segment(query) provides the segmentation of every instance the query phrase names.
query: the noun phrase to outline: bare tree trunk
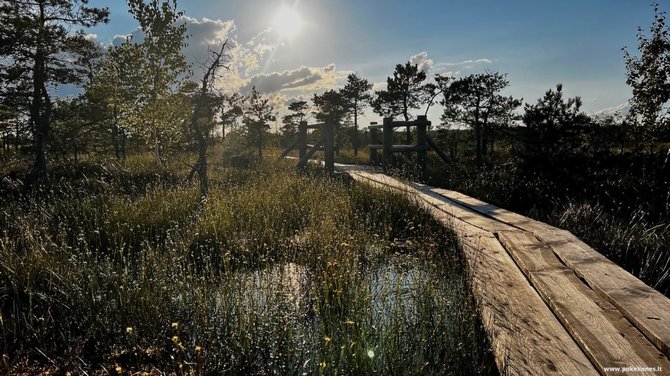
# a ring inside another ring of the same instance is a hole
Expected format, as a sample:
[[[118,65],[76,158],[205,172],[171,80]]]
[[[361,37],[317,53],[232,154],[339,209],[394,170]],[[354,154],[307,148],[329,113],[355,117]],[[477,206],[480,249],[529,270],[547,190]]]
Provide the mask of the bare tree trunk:
[[[33,87],[32,102],[30,108],[30,118],[33,128],[35,152],[35,157],[33,165],[27,177],[27,181],[31,184],[40,181],[45,181],[47,178],[47,166],[46,151],[48,134],[50,130],[51,104],[49,95],[46,89],[46,59],[42,44],[44,37],[43,27],[45,18],[43,3],[39,3],[40,11],[40,18],[41,26],[37,38],[37,47],[35,55],[35,63],[33,71]]]
[[[119,129],[119,130],[121,134],[121,139],[120,150],[123,162],[126,158],[126,144],[127,136],[125,130],[122,128]]]
[[[198,149],[198,156],[196,164],[193,168],[189,177],[190,179],[193,173],[197,172],[199,178],[200,192],[201,199],[207,196],[208,192],[207,156],[208,144],[205,135],[205,130],[200,126],[199,121],[203,110],[207,109],[207,123],[211,124],[213,120],[213,112],[211,107],[211,103],[206,103],[206,98],[209,91],[209,84],[213,81],[216,70],[222,66],[222,58],[224,58],[224,53],[227,46],[227,41],[221,47],[220,52],[213,52],[212,59],[202,79],[199,96],[196,96],[191,119],[191,126],[194,132]],[[225,138],[225,122],[222,126],[223,137]]]
[[[258,135],[258,142],[257,147],[258,145],[258,155],[262,160],[262,155],[263,137],[263,132],[261,128],[259,126]]]
[[[477,166],[481,166],[482,164],[482,132],[481,125],[476,123],[475,127],[476,145],[476,162]]]
[[[50,108],[51,104],[46,93],[46,90],[43,86],[39,95],[44,95],[44,102],[42,105],[42,100],[37,100],[30,111],[36,114],[34,122],[34,134],[35,138],[34,142],[35,152],[35,159],[31,170],[28,175],[28,180],[30,183],[39,181],[46,180],[47,176],[47,162],[46,153],[48,133],[50,129]]]
[[[120,160],[121,157],[120,152],[120,141],[119,130],[117,126],[113,124],[112,131],[112,139],[114,150],[115,159]]]
[[[162,166],[163,164],[161,152],[161,139],[160,134],[158,129],[155,129],[155,136],[154,143],[155,141],[154,150],[155,156],[158,166]]]
[[[20,131],[19,122],[17,122],[15,126],[15,130],[14,145],[15,151],[18,151],[19,149],[19,143],[20,137],[19,139]]]
[[[354,107],[354,126],[352,138],[352,144],[354,153],[354,157],[358,155],[358,149],[359,145],[358,140],[358,102],[359,101],[355,100]]]
[[[482,130],[481,149],[482,159],[486,157],[487,156],[489,135],[490,129],[487,123],[482,126]]]

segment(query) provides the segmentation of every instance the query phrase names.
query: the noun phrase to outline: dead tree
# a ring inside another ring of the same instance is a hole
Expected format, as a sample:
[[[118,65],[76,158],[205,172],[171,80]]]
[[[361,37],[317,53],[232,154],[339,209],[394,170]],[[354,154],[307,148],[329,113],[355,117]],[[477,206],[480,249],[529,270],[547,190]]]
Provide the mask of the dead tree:
[[[208,60],[204,66],[204,74],[201,80],[199,89],[195,94],[193,98],[193,110],[190,123],[195,138],[197,149],[197,163],[193,166],[189,176],[189,181],[196,172],[199,178],[200,192],[201,199],[207,196],[208,190],[207,159],[208,145],[207,135],[209,126],[212,121],[212,113],[213,109],[216,105],[217,98],[213,91],[213,86],[216,76],[216,72],[221,68],[230,69],[226,64],[231,58],[226,53],[230,46],[227,39],[221,46],[220,50],[216,51],[209,50]]]

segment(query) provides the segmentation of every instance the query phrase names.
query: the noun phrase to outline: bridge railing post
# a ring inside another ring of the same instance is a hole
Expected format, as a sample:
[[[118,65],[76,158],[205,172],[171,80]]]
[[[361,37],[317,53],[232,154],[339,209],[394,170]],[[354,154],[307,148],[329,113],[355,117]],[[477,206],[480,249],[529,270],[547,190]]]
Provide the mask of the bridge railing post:
[[[428,147],[427,142],[427,127],[430,123],[428,121],[426,116],[421,115],[417,117],[417,119],[415,123],[417,127],[417,171],[416,171],[418,179],[423,179],[425,175],[427,162],[427,151]]]
[[[324,129],[324,140],[325,138],[324,147],[324,151],[325,155],[324,157],[325,169],[330,173],[334,173],[334,132],[335,124],[333,119],[329,118],[325,120]]]
[[[393,133],[392,118],[384,118],[383,121],[382,158],[382,162],[384,170],[388,170],[392,165],[392,155],[393,137]]]
[[[307,122],[302,120],[299,124],[298,129],[298,143],[299,159],[302,160],[306,154],[307,152]]]
[[[379,145],[379,133],[377,128],[369,128],[369,144],[374,145]],[[370,147],[369,150],[370,164],[375,165],[379,164],[378,149],[375,147]],[[372,126],[376,126],[378,122],[371,122],[370,125]]]

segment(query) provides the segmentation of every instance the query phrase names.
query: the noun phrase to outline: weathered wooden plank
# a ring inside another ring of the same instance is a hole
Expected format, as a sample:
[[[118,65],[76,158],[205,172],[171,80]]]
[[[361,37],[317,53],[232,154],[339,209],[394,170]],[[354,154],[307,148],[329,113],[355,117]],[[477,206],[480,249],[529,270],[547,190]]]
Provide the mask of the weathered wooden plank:
[[[617,374],[621,372],[608,372],[607,367],[629,367],[633,365],[642,365],[656,369],[670,370],[670,361],[608,301],[594,292],[579,279],[573,271],[559,261],[551,248],[544,244],[531,233],[523,231],[498,233],[498,237],[501,243],[512,256],[528,279],[593,363],[602,374]],[[651,371],[646,372],[641,371],[635,374],[646,375],[658,375]]]
[[[443,195],[447,198],[499,221],[530,232],[549,245],[561,261],[570,268],[595,291],[604,297],[612,304],[666,355],[670,357],[670,300],[596,251],[569,232],[497,207],[457,192],[440,189],[432,189],[433,192]]]
[[[426,186],[431,192],[438,194],[454,202],[476,211],[486,216],[517,228],[532,232],[536,230],[546,229],[551,226],[539,221],[534,220],[525,216],[515,213],[461,193],[460,192]]]
[[[489,220],[476,211],[448,200],[439,194],[433,192],[424,188],[425,186],[418,184],[409,185],[387,176],[383,174],[366,171],[356,172],[356,173],[368,180],[402,191],[407,192],[413,189],[413,194],[427,203],[444,211],[452,216],[489,232],[506,231],[511,231],[517,229],[502,222]]]
[[[428,209],[438,208],[445,221],[449,221],[461,240],[472,238],[482,238],[476,231],[495,233],[518,230],[529,231],[549,247],[562,263],[570,269],[587,284],[574,284],[574,288],[583,295],[592,296],[593,291],[606,301],[597,298],[591,299],[601,308],[601,312],[613,326],[623,332],[630,330],[621,319],[622,315],[663,353],[669,357],[670,339],[670,301],[664,296],[604,257],[570,233],[456,192],[431,187],[413,183],[402,183],[377,172],[377,170],[357,166],[349,169],[349,174],[357,174],[359,180],[404,191],[417,198],[419,204]],[[648,355],[641,355],[636,351],[640,358],[645,359]],[[590,294],[589,287],[593,290]]]
[[[502,374],[525,375],[594,375],[599,374],[572,338],[521,273],[505,250],[494,237],[484,235],[480,229],[468,235],[460,237],[471,277],[471,284],[482,314],[483,324],[490,337],[498,366]]]
[[[471,277],[471,283],[482,314],[483,324],[490,337],[497,364],[502,373],[513,375],[543,375],[547,374],[566,375],[594,375],[599,374],[569,334],[549,309],[526,279],[509,255],[491,232],[484,230],[445,211],[449,205],[439,208],[439,198],[421,192],[385,175],[349,169],[352,178],[374,185],[401,191],[418,200],[417,202],[432,213],[435,217],[455,230],[462,243]],[[455,206],[451,209],[464,212],[469,211]]]
[[[594,290],[600,294],[621,311],[624,316],[629,320],[667,356],[670,356],[670,300],[656,290],[650,287],[597,252],[570,233],[562,230],[552,231],[537,232],[538,238],[547,243],[562,262],[568,266]]]

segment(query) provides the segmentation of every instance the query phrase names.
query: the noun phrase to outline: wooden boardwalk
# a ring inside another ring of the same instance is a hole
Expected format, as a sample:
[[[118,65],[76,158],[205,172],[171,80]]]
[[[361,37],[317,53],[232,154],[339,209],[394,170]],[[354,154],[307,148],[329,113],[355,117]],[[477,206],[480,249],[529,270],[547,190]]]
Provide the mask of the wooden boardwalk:
[[[357,181],[401,191],[412,197],[435,217],[455,231],[465,252],[473,289],[500,373],[514,375],[670,375],[670,300],[613,263],[568,232],[505,210],[456,192],[414,183],[403,183],[367,166],[335,165],[337,170],[348,174]]]

